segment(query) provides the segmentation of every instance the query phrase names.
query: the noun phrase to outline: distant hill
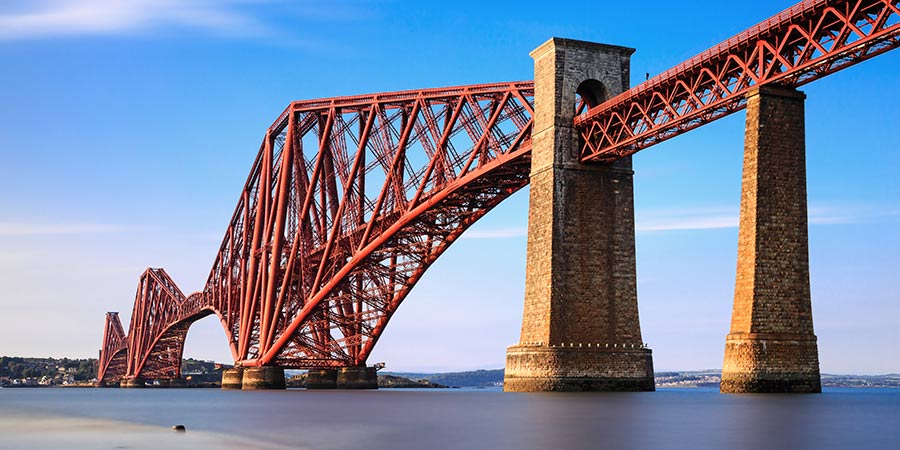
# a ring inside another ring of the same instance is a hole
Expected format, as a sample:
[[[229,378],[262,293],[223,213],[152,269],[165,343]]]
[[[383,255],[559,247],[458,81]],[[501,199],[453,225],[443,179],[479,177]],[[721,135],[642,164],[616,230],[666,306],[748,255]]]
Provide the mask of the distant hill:
[[[73,382],[82,382],[92,379],[95,371],[94,366],[97,359],[44,358],[0,356],[0,385],[10,384],[15,380],[19,380],[23,383],[27,380],[36,384],[40,382],[45,385],[58,384]]]
[[[47,386],[81,384],[86,384],[90,381],[95,379],[97,360],[93,358],[83,359],[22,357],[0,356],[0,386],[10,385],[27,386],[36,385]],[[220,383],[222,368],[231,368],[231,365],[215,363],[211,361],[202,361],[186,357],[182,362],[182,375],[188,382],[188,386],[206,385],[212,386]]]
[[[821,378],[821,385],[826,388],[900,388],[900,374],[870,375],[837,375],[822,373]],[[703,371],[663,372],[656,372],[655,379],[657,387],[718,387],[721,380],[721,370],[705,370]]]
[[[379,388],[447,388],[448,386],[426,380],[413,380],[408,378],[385,374],[380,374],[378,377],[378,384]]]
[[[502,386],[504,371],[503,369],[497,369],[485,370],[484,369],[474,371],[443,373],[407,373],[381,372],[379,374],[399,376],[415,380],[427,380],[433,383],[455,387],[493,387]]]
[[[413,379],[385,373],[378,373],[378,387],[391,389],[414,388],[436,388],[434,389],[448,388],[449,386],[431,382],[425,379]],[[289,388],[306,388],[306,373],[301,373],[290,376],[286,380],[286,386]]]
[[[42,358],[0,356],[0,386],[16,384],[33,384],[54,385],[86,382],[95,377],[96,359]],[[499,387],[503,385],[504,369],[483,370],[444,373],[404,372],[379,371],[379,383],[380,387]],[[721,377],[719,368],[696,371],[655,372],[656,387],[667,388],[718,387]],[[822,373],[821,378],[822,386],[828,388],[900,388],[900,374],[870,375],[836,375]],[[221,370],[231,368],[231,365],[186,358],[182,364],[182,374],[187,380],[189,386],[217,386],[221,378]],[[296,375],[295,387],[299,387],[302,371],[288,369],[285,374],[289,380]],[[400,379],[391,377],[401,377],[409,380]]]
[[[497,387],[502,386],[504,369],[492,369],[461,372],[443,373],[420,373],[380,372],[380,375],[394,375],[416,380],[427,380],[431,382],[454,387]],[[658,372],[654,374],[657,387],[666,388],[673,388],[718,387],[721,379],[721,372],[718,368],[698,371]],[[830,388],[900,388],[900,374],[870,375],[835,375],[823,373],[821,377],[823,387]]]
[[[885,387],[896,388],[900,388],[900,374],[872,375],[843,375],[821,374],[822,387],[843,387],[866,388],[881,388]]]
[[[234,365],[218,363],[211,361],[198,360],[191,358],[186,358],[182,360],[182,366],[181,370],[182,374],[216,374],[221,375],[221,371],[224,369],[230,369]]]

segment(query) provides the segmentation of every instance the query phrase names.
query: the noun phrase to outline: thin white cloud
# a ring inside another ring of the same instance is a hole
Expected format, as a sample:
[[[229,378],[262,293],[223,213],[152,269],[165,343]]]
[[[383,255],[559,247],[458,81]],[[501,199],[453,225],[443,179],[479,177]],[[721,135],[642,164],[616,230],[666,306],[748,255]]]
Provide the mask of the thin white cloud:
[[[685,230],[700,230],[709,229],[732,228],[737,227],[738,223],[738,215],[701,215],[699,216],[663,217],[657,217],[650,219],[636,219],[636,232],[643,232]]]
[[[737,206],[732,208],[718,207],[671,208],[651,210],[637,210],[635,232],[681,231],[738,228],[739,222],[739,212]],[[843,205],[841,206],[810,206],[808,219],[810,225],[827,225],[865,223],[900,215],[900,211],[892,210],[888,208],[857,205]],[[463,234],[462,239],[496,239],[517,238],[527,236],[527,228],[472,229]]]
[[[809,206],[809,224],[816,224],[825,225],[832,224],[851,224],[855,223],[868,222],[874,219],[891,215],[880,212],[880,208],[876,208],[859,205],[854,206],[844,206],[840,207],[828,206]]]
[[[464,233],[461,237],[463,239],[498,239],[515,238],[527,236],[527,230],[524,228],[502,228],[500,229],[470,230]]]
[[[263,23],[239,7],[253,0],[39,0],[27,7],[17,6],[15,10],[9,11],[10,7],[6,6],[6,13],[0,7],[0,40],[6,40],[78,35],[107,35],[136,33],[167,26],[200,29],[212,32],[228,34],[265,34],[270,30]]]
[[[733,228],[738,225],[739,212],[736,207],[729,208],[721,207],[690,207],[684,208],[640,209],[636,211],[635,228],[637,232],[652,232],[686,230],[696,230]]]
[[[16,223],[0,223],[0,237],[21,237],[26,236],[59,235],[95,234],[110,233],[115,233],[133,230],[136,228],[109,224],[38,224]]]
[[[38,258],[38,253],[31,251],[0,251],[0,266],[4,269],[7,267],[3,266],[7,263],[16,264],[20,264],[23,262],[37,260]]]
[[[735,208],[730,209],[717,207],[707,209],[699,208],[641,211],[636,212],[636,231],[643,232],[737,228],[739,224],[739,211]],[[810,225],[828,225],[866,223],[898,215],[887,208],[863,205],[841,205],[839,206],[811,206],[808,210],[808,220]]]

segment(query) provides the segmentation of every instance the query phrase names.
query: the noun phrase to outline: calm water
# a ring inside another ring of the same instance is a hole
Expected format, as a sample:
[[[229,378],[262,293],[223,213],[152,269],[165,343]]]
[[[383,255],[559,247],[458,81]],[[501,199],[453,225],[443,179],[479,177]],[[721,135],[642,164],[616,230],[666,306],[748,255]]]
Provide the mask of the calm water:
[[[495,391],[429,390],[243,392],[208,389],[153,390],[99,389],[0,389],[0,448],[282,448],[394,450],[411,449],[793,449],[900,449],[900,390],[830,390],[820,395],[722,395],[714,390],[663,390],[653,393],[591,394],[512,394]],[[183,423],[189,431],[177,434],[169,427]]]

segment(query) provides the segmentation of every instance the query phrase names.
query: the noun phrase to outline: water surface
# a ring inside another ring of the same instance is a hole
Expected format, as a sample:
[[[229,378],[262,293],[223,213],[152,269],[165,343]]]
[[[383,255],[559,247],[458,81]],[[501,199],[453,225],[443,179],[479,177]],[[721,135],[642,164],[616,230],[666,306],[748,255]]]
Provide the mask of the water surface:
[[[433,449],[900,449],[900,390],[871,389],[828,390],[820,395],[724,395],[709,389],[673,389],[647,393],[506,393],[484,390],[276,391],[224,391],[212,389],[16,389],[0,389],[0,448],[254,448],[363,449],[380,450]],[[189,431],[177,434],[169,427],[183,423]]]

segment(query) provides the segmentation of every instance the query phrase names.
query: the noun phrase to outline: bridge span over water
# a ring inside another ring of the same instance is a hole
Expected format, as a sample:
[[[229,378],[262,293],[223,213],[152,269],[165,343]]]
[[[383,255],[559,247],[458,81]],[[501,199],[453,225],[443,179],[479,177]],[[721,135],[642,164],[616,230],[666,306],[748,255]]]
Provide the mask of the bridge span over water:
[[[186,296],[161,268],[149,268],[140,277],[127,334],[116,313],[107,313],[98,373],[99,384],[143,385],[147,380],[178,380],[186,331],[198,319],[215,314],[225,329],[236,368],[224,374],[223,387],[284,387],[283,368],[308,369],[312,387],[373,387],[375,372],[365,363],[391,317],[429,266],[471,225],[520,188],[531,183],[525,304],[521,341],[507,350],[505,390],[653,390],[652,355],[642,341],[638,316],[635,269],[632,154],[736,111],[747,109],[737,275],[731,329],[727,339],[722,384],[723,392],[816,392],[820,390],[817,343],[813,330],[809,286],[803,94],[795,88],[900,46],[900,0],[806,0],[629,90],[629,59],[633,49],[554,37],[533,51],[535,80],[299,101],[289,104],[265,134],[204,288]]]

